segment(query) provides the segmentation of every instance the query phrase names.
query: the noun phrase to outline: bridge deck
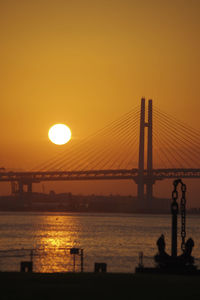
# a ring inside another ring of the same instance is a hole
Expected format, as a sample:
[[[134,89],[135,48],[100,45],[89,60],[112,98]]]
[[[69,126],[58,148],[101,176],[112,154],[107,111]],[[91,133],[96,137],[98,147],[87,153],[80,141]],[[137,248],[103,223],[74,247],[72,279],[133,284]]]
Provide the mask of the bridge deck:
[[[126,180],[131,179],[137,181],[139,173],[138,169],[121,169],[117,170],[97,170],[75,171],[44,171],[36,172],[38,171],[30,172],[0,172],[0,182],[13,181],[35,182],[46,181],[54,181],[77,180]],[[200,169],[154,169],[150,177],[147,171],[145,169],[143,175],[146,180],[152,179],[150,180],[160,180],[170,178],[200,178]]]

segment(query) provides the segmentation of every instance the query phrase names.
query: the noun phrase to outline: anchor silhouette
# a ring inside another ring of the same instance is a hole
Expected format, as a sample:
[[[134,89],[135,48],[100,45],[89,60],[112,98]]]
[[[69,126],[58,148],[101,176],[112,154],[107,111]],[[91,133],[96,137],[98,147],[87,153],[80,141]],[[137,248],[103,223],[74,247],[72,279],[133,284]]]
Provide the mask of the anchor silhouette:
[[[157,239],[158,254],[154,255],[154,259],[157,264],[159,268],[196,268],[194,265],[194,258],[191,254],[194,246],[194,242],[192,238],[189,238],[185,243],[186,231],[185,227],[186,215],[186,186],[181,179],[173,181],[174,189],[172,195],[171,214],[172,212],[172,227],[171,250],[171,256],[165,250],[165,239],[163,234]],[[181,255],[177,255],[177,217],[179,209],[177,201],[178,195],[177,188],[180,183],[181,185],[181,189],[182,193],[181,202],[180,209],[181,207],[181,233],[182,241],[181,245],[182,253]]]

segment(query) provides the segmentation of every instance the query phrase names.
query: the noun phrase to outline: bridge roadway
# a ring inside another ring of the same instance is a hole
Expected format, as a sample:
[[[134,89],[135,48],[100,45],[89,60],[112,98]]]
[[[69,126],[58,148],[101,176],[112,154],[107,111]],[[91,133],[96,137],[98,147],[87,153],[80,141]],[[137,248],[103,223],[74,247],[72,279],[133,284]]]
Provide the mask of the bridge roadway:
[[[118,169],[114,170],[97,170],[75,171],[51,171],[15,172],[9,171],[11,172],[1,171],[0,174],[0,182],[9,182],[13,181],[18,182],[31,182],[52,181],[56,181],[91,180],[122,180],[133,179],[137,184],[138,176],[138,169]],[[144,181],[150,179],[154,181],[159,180],[174,178],[200,178],[200,169],[154,169],[149,177],[147,170],[144,170]]]

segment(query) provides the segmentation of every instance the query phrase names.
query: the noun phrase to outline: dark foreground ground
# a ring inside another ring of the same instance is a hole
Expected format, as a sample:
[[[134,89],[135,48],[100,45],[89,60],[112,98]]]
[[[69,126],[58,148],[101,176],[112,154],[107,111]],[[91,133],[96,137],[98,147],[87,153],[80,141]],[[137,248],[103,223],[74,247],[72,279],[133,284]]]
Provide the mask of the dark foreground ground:
[[[6,273],[0,272],[0,300],[15,299],[25,300],[56,299],[129,299],[177,299],[200,299],[200,276],[187,275],[141,274],[112,274],[108,273],[104,274],[86,273],[49,274],[27,273]]]

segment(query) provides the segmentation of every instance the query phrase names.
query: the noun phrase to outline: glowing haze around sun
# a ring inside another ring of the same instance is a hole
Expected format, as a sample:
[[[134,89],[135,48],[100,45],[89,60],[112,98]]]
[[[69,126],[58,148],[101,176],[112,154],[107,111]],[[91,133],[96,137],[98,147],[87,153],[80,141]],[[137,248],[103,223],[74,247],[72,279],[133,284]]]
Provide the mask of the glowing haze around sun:
[[[48,136],[51,142],[57,145],[63,145],[67,143],[71,138],[71,131],[69,127],[67,125],[63,124],[56,124],[49,128]]]

